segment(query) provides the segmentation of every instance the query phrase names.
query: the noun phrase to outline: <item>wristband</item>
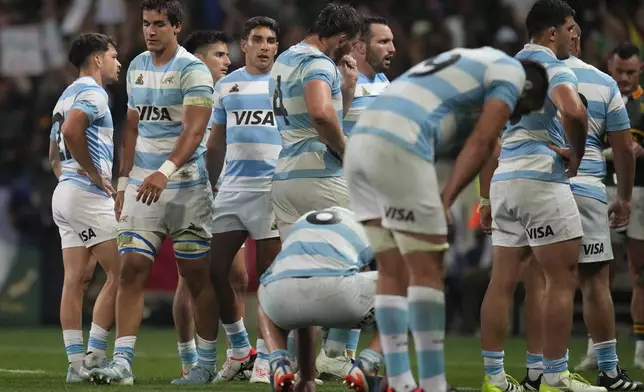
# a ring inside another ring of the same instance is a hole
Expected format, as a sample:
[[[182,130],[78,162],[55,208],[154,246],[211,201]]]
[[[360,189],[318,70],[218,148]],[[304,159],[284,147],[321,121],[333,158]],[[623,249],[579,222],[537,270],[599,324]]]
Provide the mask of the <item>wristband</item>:
[[[117,183],[117,192],[124,192],[126,189],[128,182],[129,177],[119,177]]]
[[[481,207],[487,207],[491,206],[491,204],[490,199],[482,197],[480,197],[479,205],[478,206],[477,210],[480,211]]]
[[[160,172],[166,176],[168,178],[176,172],[178,168],[177,167],[172,161],[168,160],[166,160],[161,166],[158,170],[158,172]]]

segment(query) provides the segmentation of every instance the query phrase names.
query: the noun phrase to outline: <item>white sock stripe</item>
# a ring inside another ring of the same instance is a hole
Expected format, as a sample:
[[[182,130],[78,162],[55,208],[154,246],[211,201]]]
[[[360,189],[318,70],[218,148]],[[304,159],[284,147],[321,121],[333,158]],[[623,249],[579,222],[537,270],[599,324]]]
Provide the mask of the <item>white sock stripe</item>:
[[[408,352],[408,336],[405,332],[405,334],[391,335],[381,335],[381,343],[383,350],[383,352],[388,354],[393,353],[404,353]]]
[[[616,346],[617,341],[618,340],[615,339],[611,340],[603,342],[594,343],[593,346],[595,350],[603,348],[611,347],[612,346]]]
[[[402,309],[406,311],[408,307],[408,302],[407,297],[391,295],[376,295],[375,302],[375,308],[393,308]]]
[[[422,286],[408,286],[408,293],[407,297],[409,302],[422,301],[429,301],[437,303],[445,303],[445,294],[441,291],[433,288]]]
[[[234,323],[230,324],[223,324],[223,326],[226,331],[227,335],[232,335],[236,334],[245,330],[245,328],[243,318],[241,318],[241,319]]]
[[[217,339],[211,341],[207,340],[204,339],[197,335],[196,338],[196,346],[203,349],[211,349],[216,348],[217,344]]]
[[[443,391],[447,390],[447,384],[444,372],[443,374],[438,375],[430,378],[424,379],[419,379],[419,387],[425,391],[438,391],[443,390]]]
[[[97,335],[106,338],[109,336],[109,330],[107,330],[96,324],[92,322],[90,330],[90,335]]]
[[[422,351],[437,350],[442,350],[444,347],[444,343],[445,335],[444,331],[421,331],[417,332],[411,332],[416,346],[416,350]]]

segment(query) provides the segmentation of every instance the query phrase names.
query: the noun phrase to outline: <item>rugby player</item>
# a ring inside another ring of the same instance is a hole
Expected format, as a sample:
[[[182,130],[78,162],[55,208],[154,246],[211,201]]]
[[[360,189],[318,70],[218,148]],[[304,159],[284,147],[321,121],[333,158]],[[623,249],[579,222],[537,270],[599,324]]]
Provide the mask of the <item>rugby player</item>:
[[[633,287],[631,303],[631,316],[633,320],[633,331],[637,340],[635,348],[634,366],[640,369],[644,369],[644,278],[644,255],[644,207],[641,203],[644,199],[644,119],[644,91],[639,84],[639,80],[643,65],[639,57],[641,52],[638,47],[629,42],[624,42],[616,47],[609,60],[608,67],[609,72],[617,83],[624,100],[632,128],[631,133],[636,159],[636,164],[632,208],[632,217],[625,233],[611,230],[611,238],[615,260],[620,261],[624,259],[624,254],[628,253],[629,270]],[[607,186],[607,191],[609,202],[615,197],[619,183],[615,177],[616,168],[613,159],[614,153],[612,147],[603,151],[607,159],[607,168],[604,182]],[[587,354],[578,367],[584,369],[597,366],[597,356],[592,339],[589,339]],[[624,243],[626,244],[627,252],[625,252]]]
[[[53,124],[50,135],[49,156],[53,171],[59,182],[53,194],[52,203],[53,218],[60,232],[65,274],[61,299],[60,318],[65,347],[69,363],[66,381],[70,383],[79,382],[87,378],[89,370],[98,366],[104,361],[109,332],[114,323],[119,266],[116,239],[117,222],[114,216],[114,190],[111,185],[113,158],[113,122],[104,85],[117,81],[121,65],[117,59],[116,45],[110,37],[95,33],[80,34],[72,43],[68,59],[79,71],[79,76],[62,94],[53,111]],[[97,298],[94,307],[87,355],[84,355],[82,324],[82,303],[85,292],[94,272],[97,259],[106,273],[106,281]]]
[[[465,49],[458,48],[422,62],[409,70],[388,86],[361,115],[352,131],[345,157],[345,167],[352,207],[358,220],[362,222],[376,257],[379,276],[375,313],[386,363],[388,386],[397,392],[418,391],[445,392],[448,388],[445,380],[443,347],[444,333],[443,253],[447,248],[447,221],[449,208],[458,194],[474,177],[492,152],[506,121],[542,107],[548,85],[546,72],[542,66],[533,62],[516,60],[493,48]],[[434,165],[435,149],[449,143],[460,131],[470,135],[457,161],[441,201]],[[416,349],[420,382],[418,387],[411,371],[408,355],[408,328],[412,332]],[[469,113],[482,108],[481,116],[472,130]]]
[[[348,111],[355,93],[357,74],[355,60],[348,55],[362,27],[362,19],[354,8],[345,4],[340,5],[331,3],[321,11],[307,37],[278,56],[270,75],[269,93],[272,98],[272,107],[282,139],[282,147],[273,178],[272,191],[272,203],[280,235],[283,239],[291,225],[304,213],[333,206],[347,207],[349,203],[345,181],[342,170],[342,162],[346,141],[342,131],[341,120]]]
[[[301,376],[296,390],[315,391],[314,373],[315,326],[346,328],[367,327],[376,324],[373,317],[376,288],[377,272],[360,272],[373,260],[373,253],[369,247],[364,230],[349,210],[339,207],[332,207],[317,211],[312,211],[302,216],[288,232],[282,250],[274,262],[261,277],[258,293],[261,317],[267,321],[261,324],[271,353],[270,361],[274,391],[289,391],[296,380],[290,355],[286,349],[289,330],[297,330],[297,356]],[[380,352],[377,333],[368,348],[363,350],[352,373],[345,379],[354,390],[367,391],[377,380],[370,377],[377,374],[383,358]]]
[[[197,364],[198,357],[194,337],[194,315],[189,291],[184,278],[179,273],[179,279],[173,302],[173,317],[178,336],[178,350],[182,365],[182,374],[184,375]],[[215,83],[226,74],[231,63],[228,54],[228,46],[229,39],[223,32],[200,30],[190,34],[182,44],[185,49],[203,62],[209,69]],[[241,264],[241,271],[246,274],[241,253],[235,259],[237,264]]]
[[[579,59],[581,52],[580,42],[581,30],[575,26],[577,36],[570,58],[564,61],[574,72],[578,80],[578,91],[587,105],[589,121],[585,153],[578,170],[577,176],[571,178],[572,190],[581,216],[583,235],[579,258],[578,275],[583,298],[584,319],[591,335],[596,342],[595,346],[598,353],[597,362],[599,369],[597,384],[611,391],[630,391],[641,390],[644,386],[640,383],[634,382],[619,368],[616,347],[614,309],[610,291],[609,276],[609,264],[613,257],[610,241],[609,227],[623,227],[628,224],[635,166],[635,162],[630,135],[630,123],[618,86],[611,77]],[[541,353],[541,335],[540,320],[545,304],[541,300],[545,292],[545,281],[542,273],[539,271],[526,275],[526,295],[537,299],[526,303],[530,307],[525,309],[526,325],[532,325],[525,333],[528,341],[527,374],[522,383],[526,391],[539,391],[543,367],[543,357]],[[602,179],[605,175],[605,165],[602,150],[602,141],[607,136],[614,151],[614,160],[619,187],[616,199],[608,206],[605,188]]]
[[[498,164],[494,158],[481,174],[481,205],[491,206],[493,261],[491,280],[486,292],[481,311],[481,341],[485,370],[483,390],[489,392],[523,390],[511,377],[506,377],[503,366],[503,348],[511,301],[523,268],[533,254],[544,272],[546,283],[544,312],[539,315],[543,328],[543,357],[544,375],[541,382],[541,391],[582,390],[586,385],[567,371],[567,347],[572,326],[573,300],[576,286],[575,273],[581,247],[582,226],[579,212],[567,177],[574,177],[585,150],[588,119],[585,107],[577,91],[577,79],[574,72],[561,61],[568,58],[576,35],[573,9],[561,0],[538,0],[529,12],[526,21],[530,42],[516,55],[516,59],[531,59],[544,65],[548,71],[549,85],[547,98],[542,111],[521,117],[520,121],[514,121],[503,131],[501,152]],[[584,391],[603,390],[588,386]],[[563,149],[567,140],[570,149]]]
[[[209,278],[209,261],[208,257],[213,200],[204,161],[205,144],[204,135],[211,113],[214,89],[211,73],[204,64],[178,44],[177,35],[182,29],[182,10],[178,0],[143,0],[142,5],[143,32],[148,50],[135,58],[130,64],[127,75],[128,113],[124,134],[116,208],[120,222],[118,239],[122,265],[117,302],[117,335],[113,361],[107,366],[92,370],[93,381],[131,385],[134,381],[131,370],[137,333],[142,318],[143,290],[153,261],[164,238],[171,235],[180,273],[186,281],[193,301],[197,339],[198,363],[188,374],[192,377],[173,380],[174,384],[191,384],[197,380],[212,381],[216,374],[216,326],[218,321],[212,310],[216,305],[213,288]]]
[[[251,382],[270,383],[268,352],[260,333],[257,342],[257,352],[251,347],[243,320],[243,301],[237,294],[229,277],[234,257],[249,236],[255,240],[257,271],[260,276],[279,253],[281,244],[275,221],[271,200],[271,181],[282,143],[279,132],[276,127],[268,90],[269,76],[278,48],[279,27],[276,21],[268,17],[258,16],[245,21],[240,49],[245,53],[245,66],[222,78],[215,86],[215,100],[212,120],[213,126],[208,142],[207,158],[211,182],[216,181],[222,172],[222,183],[215,198],[215,213],[212,225],[211,258],[211,274],[217,297],[220,318],[232,347],[232,355],[228,356],[219,374],[218,381],[232,380],[241,372],[252,369]]]
[[[358,79],[351,106],[343,121],[343,132],[348,137],[352,128],[362,112],[388,84],[389,81],[384,73],[388,70],[395,51],[393,34],[385,18],[374,16],[365,16],[363,27],[359,40],[350,53],[357,63]],[[360,335],[360,330],[345,330],[331,329],[323,343],[323,348],[316,359],[316,367],[322,378],[333,376],[343,378],[351,364],[349,357],[354,359]]]

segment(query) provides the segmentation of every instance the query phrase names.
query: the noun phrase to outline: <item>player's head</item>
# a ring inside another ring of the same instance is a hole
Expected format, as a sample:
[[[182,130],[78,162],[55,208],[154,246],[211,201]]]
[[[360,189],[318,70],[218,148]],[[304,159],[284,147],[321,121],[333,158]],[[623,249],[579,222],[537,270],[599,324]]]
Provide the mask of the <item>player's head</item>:
[[[309,33],[317,35],[320,40],[326,44],[325,54],[329,56],[334,61],[338,62],[344,55],[349,54],[357,39],[359,33],[362,27],[362,18],[354,8],[347,4],[343,4],[329,3],[318,15]]]
[[[524,115],[528,114],[534,111],[541,109],[544,105],[549,83],[547,72],[543,65],[533,61],[527,60],[520,60],[524,69],[526,77],[522,94],[511,116],[512,119],[517,119]]]
[[[353,49],[352,54],[359,62],[363,61],[371,67],[375,73],[381,73],[387,71],[390,66],[391,60],[395,54],[394,37],[386,19],[382,17],[372,16],[365,16],[363,19],[363,27],[360,35],[360,39]]]
[[[574,31],[575,22],[574,18],[575,12],[570,5],[561,0],[538,0],[534,4],[527,16],[526,22],[529,38],[534,42],[550,48],[560,60],[564,60],[570,56],[570,49],[573,41],[576,35]]]
[[[574,36],[570,53],[571,56],[574,56],[579,58],[581,55],[581,29],[579,25],[575,25],[574,30],[573,28]]]
[[[162,53],[169,47],[177,43],[177,34],[182,30],[183,12],[180,3],[176,0],[143,0],[141,5],[142,13],[143,31],[147,49],[151,52],[156,53]]]
[[[231,63],[229,58],[228,45],[230,41],[229,37],[223,32],[212,30],[199,30],[190,34],[183,43],[183,47],[188,51],[193,54],[206,64],[210,71],[215,81],[225,76]]]
[[[99,70],[103,83],[109,83],[118,80],[119,73],[121,65],[117,58],[116,44],[111,37],[97,33],[85,33],[76,38],[72,43],[68,56],[69,61],[80,71],[88,70]]]
[[[278,40],[279,28],[278,24],[274,19],[264,16],[257,16],[247,20],[244,25],[241,41],[241,49],[245,54],[246,67],[251,67],[262,73],[269,72],[272,67],[278,48]]]
[[[641,52],[638,47],[631,42],[623,42],[615,48],[609,59],[608,65],[608,69],[612,77],[617,83],[622,94],[629,95],[638,88],[641,71],[643,66],[639,57]]]

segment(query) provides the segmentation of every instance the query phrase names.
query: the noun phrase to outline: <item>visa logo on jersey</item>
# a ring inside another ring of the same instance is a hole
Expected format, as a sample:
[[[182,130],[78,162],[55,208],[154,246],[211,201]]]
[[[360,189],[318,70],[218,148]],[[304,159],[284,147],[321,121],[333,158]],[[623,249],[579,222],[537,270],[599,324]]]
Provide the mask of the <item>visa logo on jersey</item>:
[[[583,250],[585,255],[596,255],[603,254],[604,252],[604,244],[602,243],[594,243],[592,244],[583,244]]]
[[[408,210],[403,208],[389,207],[385,207],[385,214],[386,218],[393,220],[407,222],[415,222],[415,218],[413,210]]]
[[[159,107],[144,105],[138,105],[137,109],[139,113],[139,121],[173,121],[167,108],[163,107],[159,108]]]
[[[535,227],[526,229],[526,233],[527,233],[530,239],[539,239],[554,235],[554,233],[550,225],[546,225],[546,226],[539,227]]]
[[[273,126],[275,125],[273,112],[269,110],[243,110],[241,111],[234,111],[235,121],[235,125],[258,125],[267,126],[265,125]]]

